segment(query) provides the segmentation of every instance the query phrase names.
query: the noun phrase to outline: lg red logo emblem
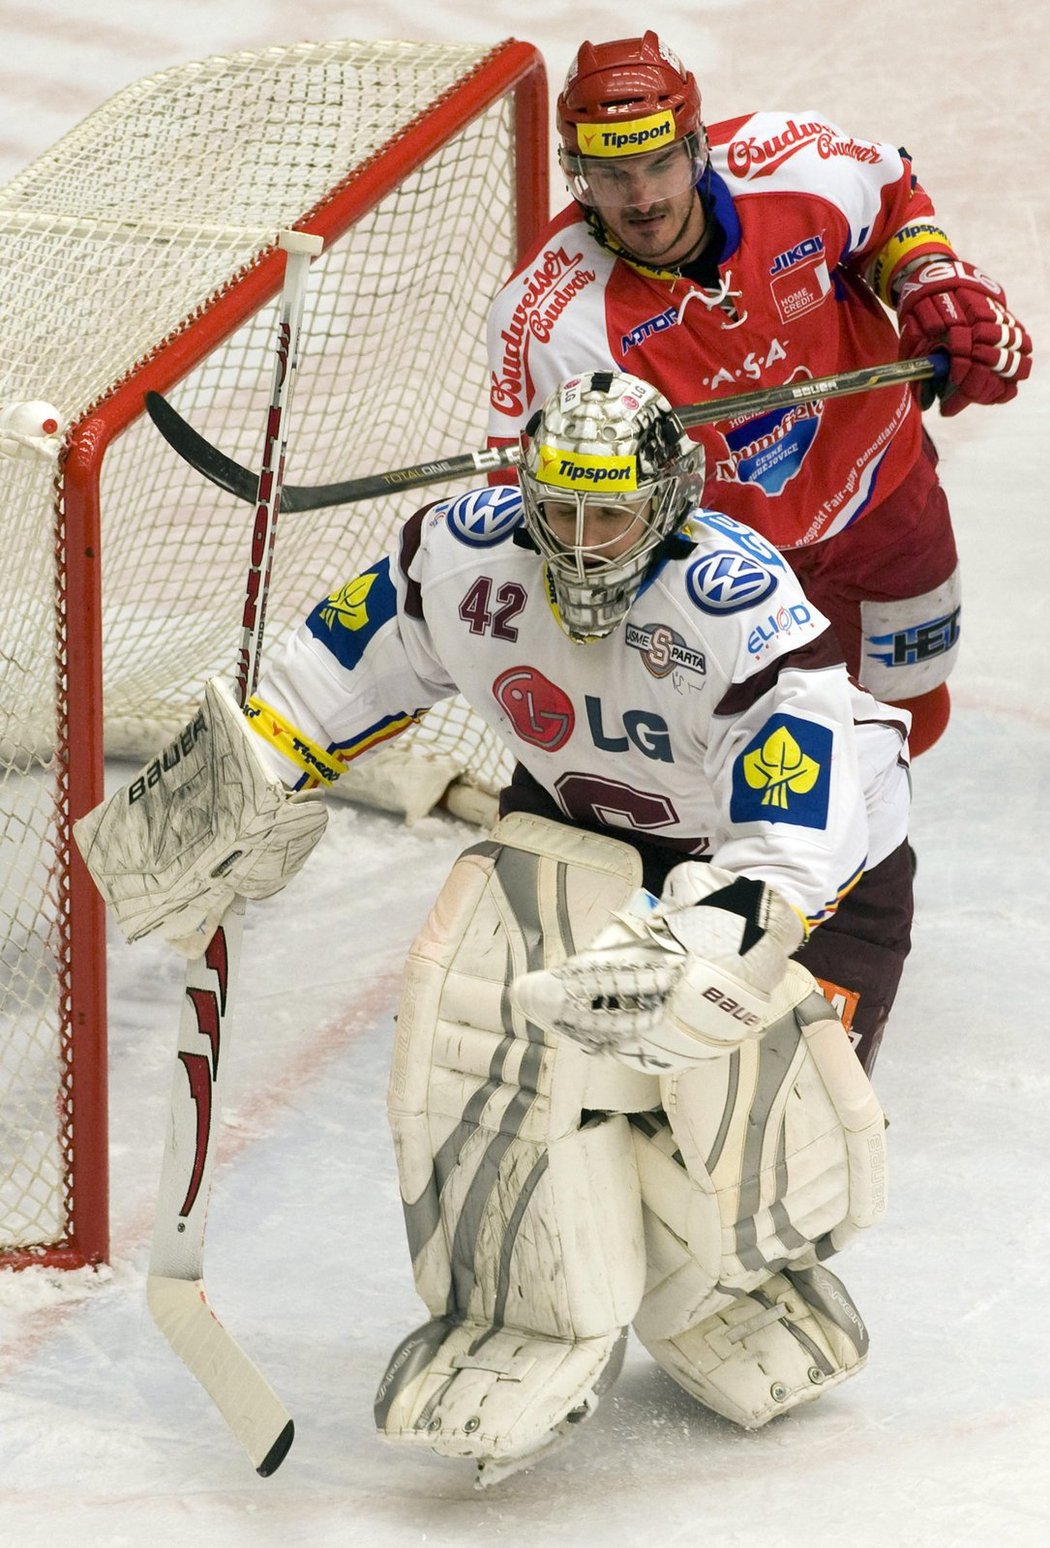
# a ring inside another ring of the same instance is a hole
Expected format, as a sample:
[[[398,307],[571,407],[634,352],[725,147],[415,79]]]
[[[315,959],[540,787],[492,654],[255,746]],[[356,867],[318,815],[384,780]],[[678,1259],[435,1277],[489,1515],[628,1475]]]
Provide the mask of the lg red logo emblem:
[[[551,752],[558,750],[568,741],[574,731],[575,717],[571,701],[564,692],[532,667],[519,666],[502,673],[493,683],[494,697],[510,720],[517,735],[525,742]]]

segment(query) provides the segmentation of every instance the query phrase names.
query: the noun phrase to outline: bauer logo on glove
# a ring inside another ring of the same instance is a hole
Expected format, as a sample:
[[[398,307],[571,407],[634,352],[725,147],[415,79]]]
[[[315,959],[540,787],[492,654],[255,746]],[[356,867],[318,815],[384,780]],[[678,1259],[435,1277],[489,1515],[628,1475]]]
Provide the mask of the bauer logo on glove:
[[[176,767],[180,760],[190,756],[199,738],[208,731],[203,707],[193,720],[187,724],[163,754],[148,765],[143,770],[127,787],[127,799],[130,806],[143,797],[169,770]]]
[[[663,901],[639,890],[589,947],[558,967],[522,975],[511,986],[512,1003],[536,1026],[571,1038],[592,1053],[608,1053],[626,1065],[651,1071],[685,1069],[760,1034],[781,1011],[777,993],[784,979],[789,955],[801,944],[805,931],[801,918],[786,900],[759,880],[732,875],[716,867],[686,863],[671,873]],[[696,870],[700,878],[672,881],[676,873]]]

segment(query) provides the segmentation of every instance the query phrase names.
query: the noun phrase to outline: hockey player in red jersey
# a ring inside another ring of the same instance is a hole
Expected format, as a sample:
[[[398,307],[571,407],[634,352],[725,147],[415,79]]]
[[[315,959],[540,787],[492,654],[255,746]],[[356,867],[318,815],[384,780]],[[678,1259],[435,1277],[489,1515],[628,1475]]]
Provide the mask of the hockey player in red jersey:
[[[948,359],[939,411],[952,416],[969,404],[1007,402],[1030,371],[1030,342],[996,282],[956,255],[904,151],[846,133],[817,113],[756,113],[704,127],[698,83],[654,32],[640,37],[580,46],[557,104],[560,159],[575,200],[547,228],[493,303],[490,318],[491,442],[510,443],[556,382],[586,369],[628,370],[654,383],[677,405],[942,350]],[[957,657],[961,598],[957,553],[947,504],[914,388],[904,387],[783,409],[699,432],[707,448],[707,503],[754,527],[784,552],[810,597],[832,621],[851,671],[880,698],[909,708],[913,755],[933,745],[949,720],[948,678]]]

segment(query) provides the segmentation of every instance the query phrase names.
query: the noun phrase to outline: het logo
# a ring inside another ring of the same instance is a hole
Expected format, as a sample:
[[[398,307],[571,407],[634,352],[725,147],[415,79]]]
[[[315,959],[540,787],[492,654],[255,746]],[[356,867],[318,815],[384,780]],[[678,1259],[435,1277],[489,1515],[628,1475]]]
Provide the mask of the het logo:
[[[961,607],[956,607],[952,612],[921,625],[891,633],[868,637],[871,645],[885,647],[881,650],[870,650],[866,653],[869,658],[891,668],[917,665],[950,651],[959,641]]]

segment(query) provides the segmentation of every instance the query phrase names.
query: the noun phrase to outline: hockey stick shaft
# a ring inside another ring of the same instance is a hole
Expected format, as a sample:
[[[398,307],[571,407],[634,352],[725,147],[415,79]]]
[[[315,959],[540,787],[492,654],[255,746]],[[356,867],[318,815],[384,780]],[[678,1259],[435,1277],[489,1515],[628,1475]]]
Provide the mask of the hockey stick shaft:
[[[211,1180],[215,1160],[223,1084],[228,1074],[232,998],[243,930],[244,900],[238,898],[225,912],[203,956],[188,964],[171,1095],[171,1110],[148,1273],[147,1299],[154,1321],[175,1352],[206,1390],[263,1477],[273,1472],[285,1456],[294,1436],[294,1423],[269,1384],[210,1309],[203,1281],[204,1242]],[[258,676],[284,466],[287,416],[296,367],[309,261],[321,248],[321,238],[283,231],[278,240],[286,255],[277,349],[260,472],[237,667],[237,694],[243,707],[253,692]]]
[[[678,415],[686,429],[752,416],[782,408],[944,376],[943,357],[933,356],[889,363],[818,378],[806,378],[787,384],[678,408]],[[313,486],[284,486],[280,510],[297,512],[355,503],[408,489],[516,467],[521,457],[517,445],[466,453],[340,482]],[[259,478],[203,439],[160,394],[150,393],[146,397],[147,410],[160,433],[185,460],[216,485],[244,501],[255,501]]]

